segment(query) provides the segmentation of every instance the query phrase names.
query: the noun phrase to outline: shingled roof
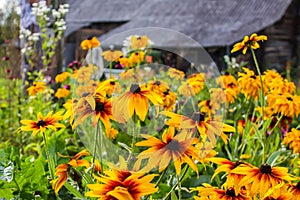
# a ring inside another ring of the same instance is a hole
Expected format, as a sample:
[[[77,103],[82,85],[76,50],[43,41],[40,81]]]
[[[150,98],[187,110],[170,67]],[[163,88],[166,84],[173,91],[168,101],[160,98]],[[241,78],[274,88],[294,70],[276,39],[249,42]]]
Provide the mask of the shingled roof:
[[[136,28],[149,27],[161,27],[175,30],[187,35],[195,40],[205,47],[220,46],[225,46],[230,45],[243,38],[244,35],[259,31],[281,19],[292,0],[230,0],[189,0],[185,1],[181,0],[108,0],[69,0],[70,6],[70,12],[67,16],[68,30],[68,34],[79,28],[95,22],[126,22],[126,23],[110,31],[106,34],[100,37],[102,41],[118,33]],[[155,33],[151,38],[155,43],[166,44],[173,41],[171,40],[177,38],[170,38]]]

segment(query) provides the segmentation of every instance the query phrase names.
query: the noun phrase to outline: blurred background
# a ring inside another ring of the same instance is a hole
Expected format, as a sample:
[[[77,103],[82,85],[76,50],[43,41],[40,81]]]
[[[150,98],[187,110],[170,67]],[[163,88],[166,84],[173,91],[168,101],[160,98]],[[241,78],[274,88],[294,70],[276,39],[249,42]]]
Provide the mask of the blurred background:
[[[100,0],[48,0],[47,5],[57,9],[60,4],[68,3],[70,7],[66,17],[66,28],[63,40],[57,45],[54,74],[60,72],[71,62],[75,60],[81,60],[87,52],[81,49],[80,42],[92,36],[96,36],[102,41],[118,33],[136,28],[149,27],[162,27],[178,31],[190,37],[203,46],[215,62],[220,70],[226,69],[225,55],[232,56],[237,56],[237,62],[247,61],[249,66],[253,64],[249,54],[243,55],[231,54],[230,50],[233,44],[243,39],[244,35],[249,35],[254,32],[267,35],[269,39],[263,43],[257,54],[262,70],[268,68],[275,69],[292,79],[299,85],[299,78],[300,38],[300,0],[294,0],[224,0],[220,1],[194,0],[185,1],[179,0],[112,0],[108,1]],[[2,61],[6,61],[11,78],[20,77],[21,61],[20,51],[22,47],[19,41],[20,20],[27,21],[23,28],[27,28],[34,24],[34,19],[30,19],[30,6],[39,0],[0,0],[0,50]],[[176,42],[166,36],[158,36],[150,39],[155,43],[167,45]],[[170,58],[168,62],[176,66],[182,65],[182,61],[175,56],[165,55]],[[186,50],[194,47],[185,45]],[[122,44],[113,44],[114,48]],[[163,42],[168,38],[168,43]],[[0,73],[6,76],[7,73]]]

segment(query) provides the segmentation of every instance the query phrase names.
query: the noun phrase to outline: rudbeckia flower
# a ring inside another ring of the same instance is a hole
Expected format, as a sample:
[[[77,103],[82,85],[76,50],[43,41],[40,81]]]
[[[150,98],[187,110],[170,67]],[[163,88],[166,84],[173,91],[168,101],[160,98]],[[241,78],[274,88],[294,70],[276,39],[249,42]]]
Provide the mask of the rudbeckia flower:
[[[238,51],[242,49],[243,49],[242,53],[245,54],[246,54],[248,48],[255,49],[256,49],[260,48],[260,44],[259,46],[258,41],[262,41],[267,40],[267,36],[263,35],[258,36],[256,33],[253,33],[250,37],[248,36],[244,36],[244,38],[242,42],[239,42],[234,45],[232,51],[231,49],[231,53]]]
[[[292,193],[292,197],[291,200],[296,200],[300,199],[300,181],[295,185],[291,184],[287,185],[289,186],[288,190],[291,195]]]
[[[116,50],[106,50],[108,51],[104,51],[102,54],[103,58],[109,62],[115,62],[119,60],[119,57],[120,59],[123,55],[122,51]]]
[[[205,113],[209,114],[208,115],[208,116],[212,116],[212,114],[216,114],[216,110],[217,112],[220,108],[220,104],[216,103],[215,101],[209,100],[203,100],[205,101],[200,101],[198,104],[198,105],[200,108],[200,112]]]
[[[174,110],[176,102],[176,99],[177,97],[175,93],[169,90],[167,90],[163,92],[161,97],[163,102],[162,106],[165,111],[170,111]]]
[[[206,197],[207,199],[212,200],[252,200],[252,198],[247,195],[247,191],[245,190],[241,190],[237,195],[235,192],[233,188],[232,187],[221,189],[214,187],[210,186],[212,185],[206,184],[204,182],[203,186],[195,188],[192,188],[192,191],[198,191],[198,196],[194,196],[195,200],[203,200],[202,198]]]
[[[282,183],[283,184],[280,184],[271,189],[269,189],[267,193],[266,193],[262,199],[263,200],[292,200],[293,196],[292,194],[288,192],[286,184]]]
[[[132,64],[131,59],[126,57],[121,57],[123,58],[119,58],[119,60],[120,64],[124,67],[122,68],[127,68],[125,69],[132,67]]]
[[[250,187],[250,196],[255,196],[253,195],[259,194],[261,198],[265,195],[269,188],[270,189],[274,189],[277,185],[282,183],[286,181],[290,181],[294,179],[288,173],[288,169],[284,167],[273,167],[267,164],[263,164],[260,168],[253,166],[241,165],[231,171],[231,173],[243,175],[245,176],[240,180],[239,185],[241,186],[245,186],[249,184],[252,184],[248,187]]]
[[[185,76],[185,73],[184,72],[179,70],[175,68],[169,68],[167,72],[167,73],[170,77],[175,79],[178,80],[183,80]]]
[[[141,51],[137,52],[135,52],[130,55],[129,60],[130,58],[130,63],[134,64],[138,64],[144,61],[145,57],[145,52]]]
[[[72,75],[68,72],[63,72],[59,74],[55,77],[55,79],[56,83],[60,83],[64,82],[67,78],[71,76]]]
[[[73,167],[78,167],[83,166],[87,168],[89,168],[91,164],[86,160],[78,160],[83,156],[89,155],[90,154],[86,151],[88,150],[82,150],[82,151],[78,153],[74,156],[73,157],[69,156],[65,156],[58,153],[59,156],[65,158],[70,158],[70,161],[68,162],[69,163],[61,164],[56,167],[55,176],[58,176],[58,178],[52,181],[52,186],[56,194],[57,194],[66,181],[68,177],[68,173],[70,172],[70,168]]]
[[[59,99],[68,97],[71,93],[68,89],[62,88],[58,88],[56,94],[55,92],[55,97],[57,97]]]
[[[290,131],[292,132],[288,132],[285,136],[283,142],[283,144],[288,145],[292,149],[294,154],[299,153],[300,153],[300,130],[298,130],[294,128]]]
[[[92,80],[88,80],[84,85],[79,85],[77,86],[75,91],[77,96],[80,97],[81,97],[87,94],[94,94],[100,83],[97,81]]]
[[[131,42],[131,48],[132,50],[139,49],[143,49],[149,45],[149,40],[147,36],[146,35],[140,36],[134,36],[136,35],[132,36],[130,40]]]
[[[65,120],[69,118],[70,125],[73,126],[74,117],[73,108],[76,107],[76,103],[79,101],[76,99],[69,99],[66,101],[67,102],[63,104],[63,106],[66,110],[65,115],[64,113],[63,119]]]
[[[124,200],[140,200],[144,196],[152,194],[158,191],[158,188],[155,188],[155,185],[151,183],[156,174],[146,175],[143,173],[132,171],[134,172],[130,172],[127,167],[126,162],[124,158],[120,157],[120,167],[117,167],[112,164],[108,163],[111,170],[104,171],[105,175],[101,175],[101,177],[95,176],[98,182],[99,183],[93,184],[87,184],[87,186],[91,191],[85,193],[85,196],[89,197],[93,197],[105,200],[115,199]]]
[[[38,93],[39,93],[43,92],[46,88],[46,86],[44,82],[34,82],[33,85],[28,88],[27,89],[28,94],[32,96],[34,96]]]
[[[241,93],[243,93],[246,97],[247,98],[253,97],[255,100],[258,99],[259,93],[260,88],[261,90],[261,83],[259,77],[255,75],[253,71],[247,68],[243,68],[243,70],[247,73],[243,73],[239,72],[238,75],[239,76],[238,81]],[[266,88],[263,89],[266,90]]]
[[[286,93],[287,94],[275,95],[273,99],[274,100],[270,99],[270,95],[268,95],[268,102],[270,106],[271,104],[275,113],[281,113],[285,116],[290,117],[297,117],[300,113],[300,96],[294,95],[293,95]]]
[[[242,161],[239,161],[233,162],[225,158],[209,158],[208,160],[220,166],[215,170],[215,171],[212,177],[213,180],[219,173],[224,172],[227,174],[227,178],[225,183],[223,184],[226,185],[228,187],[233,187],[236,194],[238,194],[240,190],[240,185],[239,183],[244,176],[244,175],[237,174],[231,173],[232,170],[241,165],[246,165],[251,166],[251,165]]]
[[[58,129],[56,128],[64,128],[66,127],[62,124],[58,123],[59,120],[63,119],[62,112],[63,111],[60,111],[54,114],[51,114],[54,112],[50,111],[44,118],[41,113],[38,113],[36,121],[32,120],[21,120],[20,123],[24,125],[21,128],[20,126],[20,130],[25,131],[32,131],[33,136],[40,132],[40,133],[44,133],[46,129],[51,129],[55,131]]]
[[[235,132],[235,128],[224,123],[220,121],[214,120],[210,119],[212,118],[205,117],[205,113],[195,112],[191,118],[181,115],[166,111],[165,111],[161,113],[171,118],[164,123],[167,125],[172,126],[183,129],[192,129],[193,131],[198,130],[199,133],[202,138],[206,138],[207,137],[214,146],[216,143],[216,139],[215,135],[221,136],[225,143],[227,143],[227,136],[222,132]]]
[[[211,142],[205,141],[200,141],[202,142],[198,142],[195,146],[199,153],[198,152],[199,156],[198,161],[202,163],[204,166],[204,164],[209,162],[210,158],[212,158],[216,156],[217,153],[214,149],[213,151],[214,146]]]
[[[109,121],[113,119],[112,110],[112,106],[111,99],[102,98],[101,94],[97,99],[97,93],[94,95],[89,95],[80,99],[77,104],[77,105],[74,109],[74,113],[77,117],[75,121],[73,126],[75,127],[79,124],[81,124],[84,120],[90,116],[91,116],[91,119],[93,127],[97,127],[96,126],[99,120],[102,122],[105,128],[106,132],[109,132],[111,127],[111,122]]]
[[[95,72],[96,68],[96,67],[92,65],[87,65],[89,66],[84,66],[82,67],[78,70],[77,71],[76,76],[74,77],[77,82],[80,83],[86,82],[92,79],[91,78],[91,77],[94,72]]]
[[[119,82],[114,79],[110,78],[112,79],[108,79],[99,83],[98,88],[97,86],[97,91],[102,90],[105,92],[107,96],[112,96],[113,93],[117,93],[120,92],[121,88]]]
[[[143,134],[142,135],[146,140],[137,143],[134,145],[139,146],[150,147],[150,148],[140,153],[137,157],[140,160],[149,159],[147,164],[143,170],[148,171],[158,166],[160,172],[164,170],[173,160],[174,162],[175,169],[177,174],[180,174],[181,168],[182,163],[187,163],[194,171],[198,172],[198,168],[191,157],[198,159],[200,159],[197,153],[197,149],[193,145],[196,143],[197,139],[193,138],[191,133],[187,132],[188,131],[183,131],[175,135],[175,127],[169,127],[163,134],[161,140],[152,136],[147,135]]]
[[[100,46],[100,42],[99,41],[96,37],[91,37],[93,38],[89,38],[87,39],[82,41],[81,44],[80,44],[83,50],[86,50]]]
[[[125,123],[127,121],[132,117],[134,113],[138,116],[141,121],[145,121],[146,116],[148,112],[149,103],[149,99],[154,105],[162,104],[163,103],[161,97],[157,94],[153,92],[145,85],[132,84],[129,90],[117,97],[113,99],[112,104],[113,102],[113,113],[115,120],[121,123]]]

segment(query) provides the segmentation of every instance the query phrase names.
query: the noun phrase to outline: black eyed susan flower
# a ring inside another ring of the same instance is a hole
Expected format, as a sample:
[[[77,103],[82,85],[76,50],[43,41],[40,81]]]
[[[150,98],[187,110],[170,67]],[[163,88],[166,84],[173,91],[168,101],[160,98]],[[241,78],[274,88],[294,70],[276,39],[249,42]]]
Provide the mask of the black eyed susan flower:
[[[97,89],[96,91],[102,90],[103,91],[107,94],[106,95],[111,97],[113,93],[117,93],[120,92],[121,88],[119,82],[112,78],[110,79],[108,79],[99,83],[98,87],[97,85]]]
[[[212,114],[216,114],[216,110],[217,112],[220,108],[220,104],[214,101],[210,100],[203,100],[205,101],[200,101],[198,104],[198,105],[200,108],[200,112],[205,113],[209,114],[208,115],[208,116],[212,116]]]
[[[34,96],[38,93],[39,93],[43,92],[46,88],[46,86],[44,82],[34,82],[33,85],[28,88],[27,89],[28,94],[32,96]]]
[[[59,120],[63,119],[62,113],[64,113],[62,111],[56,112],[58,113],[53,114],[53,111],[50,111],[44,118],[43,115],[40,113],[38,113],[36,121],[32,120],[23,120],[19,121],[24,125],[21,127],[20,128],[21,131],[32,131],[32,134],[35,136],[38,132],[43,133],[47,130],[45,129],[51,129],[55,131],[58,129],[56,128],[64,128],[66,127],[62,124],[58,123]]]
[[[92,38],[89,38],[85,40],[82,41],[81,44],[80,44],[83,50],[86,50],[100,46],[100,44],[99,40],[95,37],[90,37]]]
[[[57,83],[61,83],[65,81],[65,80],[71,76],[72,75],[68,72],[63,72],[59,74],[55,77],[56,84]]]
[[[228,138],[227,137],[223,132],[235,132],[235,128],[217,120],[212,120],[212,119],[208,117],[207,118],[205,113],[195,112],[192,116],[191,118],[171,112],[165,111],[161,113],[171,118],[165,121],[166,125],[172,126],[183,129],[192,129],[192,131],[198,130],[198,131],[203,140],[204,139],[208,138],[213,145],[217,144],[216,143],[216,139],[215,135],[221,136],[225,143],[226,143]]]
[[[82,67],[74,73],[73,78],[75,78],[75,80],[79,83],[87,82],[87,81],[91,80],[91,77],[94,72],[95,72],[96,68],[96,67],[92,65],[87,65],[89,66],[84,66]]]
[[[286,94],[276,95],[276,98],[272,99],[275,101],[271,102],[274,104],[268,104],[270,105],[274,108],[274,112],[277,113],[281,113],[285,116],[290,117],[297,117],[300,113],[300,96],[288,94],[289,93],[284,93]],[[268,103],[271,103],[270,100],[268,100]]]
[[[162,93],[162,98],[163,102],[162,106],[165,111],[170,111],[174,110],[176,102],[176,99],[177,97],[175,93],[169,90],[167,90]]]
[[[88,150],[82,150],[74,156],[73,157],[69,156],[65,156],[58,153],[59,156],[64,158],[68,158],[71,160],[67,163],[61,164],[56,167],[55,176],[59,177],[52,181],[52,186],[56,194],[57,194],[66,181],[68,177],[68,172],[69,174],[71,170],[69,169],[72,167],[78,167],[82,166],[86,168],[89,168],[91,164],[86,160],[79,160],[82,156],[86,156],[90,154],[86,151]]]
[[[196,191],[198,192],[198,196],[194,196],[195,200],[202,200],[206,198],[209,200],[252,200],[252,198],[247,195],[247,191],[245,190],[241,190],[237,195],[235,192],[233,188],[232,187],[221,189],[214,187],[208,184],[203,184],[203,186],[195,188],[192,188],[192,191]]]
[[[132,84],[129,90],[117,97],[112,99],[113,107],[113,113],[115,120],[121,123],[125,123],[127,121],[132,117],[134,113],[138,116],[141,121],[145,121],[146,116],[148,112],[149,103],[149,99],[154,105],[162,104],[163,103],[161,97],[157,94],[149,89],[146,85]]]
[[[179,70],[175,68],[169,68],[167,73],[170,77],[175,79],[178,80],[183,80],[185,76],[185,73],[184,72]]]
[[[133,35],[135,36],[131,36],[130,41],[131,41],[131,45],[130,45],[132,50],[141,49],[143,49],[147,47],[150,43],[149,42],[149,38],[145,35],[141,36],[137,36]]]
[[[283,94],[286,93],[292,94],[295,93],[296,89],[296,87],[294,83],[289,81],[286,79],[283,80],[273,79],[273,81],[268,85],[270,90],[273,92],[278,93],[278,94],[281,93]]]
[[[215,157],[217,158],[209,158],[208,160],[220,166],[215,170],[215,171],[212,177],[213,180],[219,173],[224,172],[227,174],[227,178],[225,183],[223,184],[228,187],[233,187],[237,195],[239,192],[241,187],[239,183],[241,183],[240,182],[244,176],[244,175],[237,174],[231,173],[232,170],[241,165],[244,165],[251,166],[251,165],[243,161],[239,161],[233,162],[225,158],[219,158]]]
[[[259,93],[260,88],[261,90],[261,83],[259,77],[255,75],[253,71],[249,69],[245,68],[242,69],[247,73],[243,73],[239,72],[238,75],[239,76],[238,81],[241,93],[243,93],[246,97],[247,98],[253,97],[255,100],[258,99]],[[264,89],[266,89],[265,87]]]
[[[120,59],[119,57],[119,61],[122,67],[127,69],[131,67],[132,67],[133,64],[132,63],[130,58],[125,57],[121,57]]]
[[[255,49],[256,49],[260,48],[260,44],[259,46],[258,41],[262,41],[267,40],[267,36],[263,35],[258,36],[256,33],[253,33],[250,37],[248,36],[244,36],[244,38],[242,42],[240,42],[236,43],[231,51],[231,53],[238,51],[242,49],[243,49],[242,51],[243,55],[244,53],[245,55],[248,49],[248,48]]]
[[[197,153],[197,149],[192,145],[196,144],[196,139],[192,137],[192,134],[186,131],[183,131],[175,135],[175,127],[169,127],[163,134],[161,140],[152,136],[147,135],[143,134],[142,136],[147,140],[135,143],[136,146],[141,146],[150,147],[150,148],[140,153],[137,157],[140,160],[149,159],[147,165],[143,170],[148,171],[158,166],[160,172],[164,170],[173,160],[174,162],[175,169],[177,174],[180,174],[181,168],[182,163],[187,163],[194,171],[198,172],[198,169],[194,161],[191,157],[198,159],[200,159]]]
[[[262,199],[263,200],[292,200],[293,195],[292,194],[288,192],[286,184],[283,183],[276,186],[274,186],[276,187],[268,190],[268,191]]]
[[[55,97],[57,97],[59,99],[68,97],[71,93],[70,90],[69,90],[65,88],[58,88],[56,94],[55,92]]]
[[[287,185],[289,186],[288,191],[289,193],[293,195],[292,196],[291,200],[296,200],[300,199],[300,180],[296,185],[290,184]]]
[[[87,186],[91,191],[86,192],[85,196],[89,197],[93,197],[105,200],[112,200],[116,199],[123,200],[140,200],[144,196],[152,194],[158,191],[158,188],[155,188],[155,185],[151,183],[152,179],[156,176],[156,174],[146,175],[140,172],[130,172],[127,167],[126,162],[124,158],[120,157],[120,167],[116,167],[115,165],[108,163],[111,170],[104,171],[105,175],[101,175],[101,177],[95,176],[98,182],[99,183],[93,184],[87,184]]]
[[[196,143],[195,146],[199,153],[198,154],[199,156],[198,161],[204,165],[204,164],[209,163],[209,159],[215,157],[217,153],[214,149],[213,151],[214,146],[211,142],[207,141],[203,141]]]
[[[115,62],[119,60],[119,57],[120,59],[123,55],[122,51],[116,50],[106,50],[108,51],[104,51],[102,54],[103,58],[109,62]]]
[[[138,64],[144,61],[145,57],[145,52],[141,51],[137,52],[135,52],[130,55],[129,60],[130,58],[130,63],[134,64]]]
[[[249,185],[250,189],[250,196],[253,196],[259,194],[261,198],[262,197],[264,196],[269,189],[274,189],[277,185],[282,183],[286,181],[290,181],[294,179],[288,173],[288,169],[284,167],[271,167],[271,166],[267,164],[263,164],[260,168],[253,166],[241,165],[231,171],[231,173],[239,174],[244,175],[240,182],[240,186],[245,186]]]
[[[94,95],[89,95],[80,99],[77,104],[77,105],[74,109],[74,113],[77,117],[75,121],[73,126],[75,127],[80,124],[86,119],[91,116],[91,119],[93,127],[97,127],[96,126],[99,121],[100,120],[103,124],[105,128],[106,132],[109,132],[111,127],[111,122],[109,121],[114,119],[112,113],[112,106],[111,99],[108,99],[104,98],[100,95],[97,97],[98,92]]]
[[[97,81],[91,80],[87,80],[87,82],[83,85],[79,85],[77,86],[75,91],[77,96],[79,97],[86,96],[86,94],[94,94],[100,83]]]
[[[296,153],[300,153],[300,130],[298,130],[294,128],[290,131],[292,132],[288,132],[285,136],[283,142],[283,144],[287,145],[292,149],[294,154]]]

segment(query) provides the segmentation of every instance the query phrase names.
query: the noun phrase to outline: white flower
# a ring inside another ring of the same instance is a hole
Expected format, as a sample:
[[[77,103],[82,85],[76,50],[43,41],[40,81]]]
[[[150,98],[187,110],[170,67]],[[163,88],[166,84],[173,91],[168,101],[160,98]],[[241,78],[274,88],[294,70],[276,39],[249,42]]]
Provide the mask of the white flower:
[[[52,11],[52,15],[56,18],[60,18],[61,17],[61,13],[58,11],[54,9]]]

